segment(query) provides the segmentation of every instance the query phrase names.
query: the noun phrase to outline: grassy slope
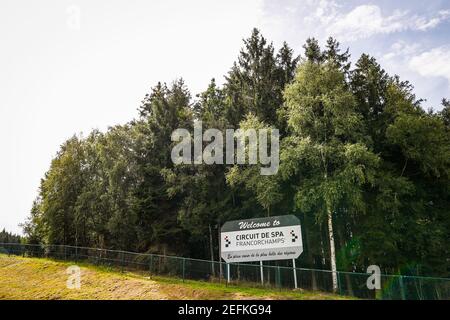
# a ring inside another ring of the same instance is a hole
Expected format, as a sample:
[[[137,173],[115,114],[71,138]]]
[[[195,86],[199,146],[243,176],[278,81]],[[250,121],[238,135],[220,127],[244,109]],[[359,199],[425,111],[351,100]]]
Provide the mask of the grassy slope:
[[[150,277],[137,273],[121,272],[109,268],[77,263],[81,268],[81,290],[66,288],[67,275],[66,268],[74,263],[35,258],[25,258],[13,256],[0,255],[0,299],[140,299],[342,299],[343,297],[323,293],[300,291],[280,291],[258,288],[227,286],[221,284],[196,281],[183,281],[179,279],[162,277]]]

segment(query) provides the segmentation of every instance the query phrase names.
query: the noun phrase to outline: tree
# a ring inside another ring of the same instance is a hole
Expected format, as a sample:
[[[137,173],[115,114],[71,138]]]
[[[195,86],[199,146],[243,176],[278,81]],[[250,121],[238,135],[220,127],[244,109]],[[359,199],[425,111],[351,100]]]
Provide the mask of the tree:
[[[21,243],[21,238],[20,236],[6,231],[4,227],[3,229],[0,233],[0,243]]]
[[[75,212],[76,203],[78,195],[84,184],[82,170],[84,164],[83,143],[79,137],[74,136],[63,144],[55,159],[52,162],[50,169],[41,183],[40,190],[40,196],[42,200],[40,207],[42,214],[42,221],[47,231],[44,240],[45,243],[58,244],[75,244],[76,235]]]
[[[313,38],[308,38],[306,41],[305,45],[303,47],[306,61],[319,64],[324,61],[324,55],[322,52],[317,39]]]
[[[44,242],[45,234],[45,230],[43,230],[44,225],[42,221],[43,214],[40,208],[42,201],[42,199],[38,196],[33,202],[31,210],[30,215],[24,223],[19,225],[23,229],[25,236],[24,241],[30,244],[39,244]]]
[[[97,196],[97,202],[91,197],[90,202],[98,211],[93,214],[94,219],[95,232],[98,236],[99,245],[104,247],[105,243],[110,247],[116,248],[124,250],[129,249],[137,250],[138,246],[137,227],[137,218],[136,213],[133,209],[134,195],[138,184],[139,178],[136,149],[137,132],[135,126],[127,125],[123,126],[117,126],[110,128],[106,134],[100,136],[98,140],[94,146],[93,155],[99,162],[97,179],[95,173],[91,174],[94,179],[88,184],[96,191],[100,192]]]
[[[447,127],[448,128],[450,128],[450,100],[444,98],[443,100],[442,98],[442,104],[443,108],[439,114],[441,116],[444,123]]]
[[[292,80],[293,75],[298,59],[293,57],[293,51],[284,43],[278,54],[274,55],[274,48],[272,44],[268,44],[266,39],[260,34],[259,30],[253,29],[251,37],[244,40],[244,46],[241,50],[238,60],[233,66],[228,74],[224,88],[226,96],[229,123],[236,128],[249,112],[255,115],[261,120],[269,125],[274,125],[278,124],[278,119],[277,110],[282,106],[282,93],[284,86]]]
[[[168,186],[164,182],[163,171],[174,167],[171,158],[171,150],[175,143],[171,141],[171,134],[176,128],[192,128],[192,120],[191,97],[182,79],[174,82],[170,88],[159,83],[144,99],[140,108],[141,119],[137,124],[136,161],[137,169],[140,175],[133,197],[133,209],[137,218],[137,229],[139,241],[139,249],[152,247],[156,249],[161,248],[165,251],[169,248],[182,248],[184,243],[183,238],[183,231],[177,223],[178,204],[181,199],[169,197]]]
[[[336,260],[333,221],[333,216],[339,208],[344,207],[350,212],[358,213],[364,210],[363,187],[367,184],[373,183],[375,169],[379,161],[378,157],[370,151],[363,142],[364,134],[360,116],[356,111],[356,104],[352,94],[347,88],[344,74],[332,63],[322,63],[311,61],[305,61],[299,68],[294,82],[286,88],[285,94],[288,119],[288,124],[294,135],[289,139],[290,147],[282,150],[282,158],[290,158],[290,165],[295,158],[296,166],[308,168],[301,181],[297,181],[297,192],[295,196],[297,206],[305,211],[316,210],[319,219],[326,219],[328,228],[331,269],[333,273],[333,289],[337,290]]]
[[[329,37],[326,43],[326,48],[323,53],[323,57],[325,61],[332,64],[341,71],[343,72],[347,79],[351,64],[349,61],[350,57],[349,51],[348,47],[343,53],[341,53],[340,44],[335,38]]]
[[[256,199],[261,206],[266,210],[268,217],[271,213],[271,208],[282,200],[283,196],[279,189],[280,189],[279,180],[271,175],[261,175],[261,170],[262,164],[256,165],[248,165],[244,166],[240,165],[234,165],[228,172],[226,176],[228,183],[233,187],[242,186],[256,195]],[[259,120],[256,116],[249,114],[246,119],[241,122],[239,129],[244,131],[252,129],[258,132],[261,130],[267,130],[267,142],[270,141],[270,137],[274,128],[268,126]],[[249,158],[249,147],[246,145],[246,158]],[[266,146],[259,145],[258,150],[261,148],[265,148]],[[274,150],[273,149],[269,152],[278,152],[278,149]],[[270,146],[269,142],[267,148]],[[261,141],[258,141],[260,145]]]

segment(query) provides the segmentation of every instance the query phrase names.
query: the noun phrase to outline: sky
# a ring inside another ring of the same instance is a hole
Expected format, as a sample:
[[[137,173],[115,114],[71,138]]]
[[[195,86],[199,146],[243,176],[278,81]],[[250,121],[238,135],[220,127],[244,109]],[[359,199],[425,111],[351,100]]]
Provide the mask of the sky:
[[[450,96],[450,1],[337,1],[247,0],[243,1],[179,0],[94,0],[0,0],[0,144],[2,152],[0,159],[0,228],[17,233],[23,233],[19,225],[29,214],[33,199],[37,196],[39,184],[61,144],[73,135],[82,133],[86,136],[92,129],[106,130],[110,126],[126,123],[136,117],[140,101],[158,81],[169,83],[182,76],[194,96],[205,89],[212,77],[220,84],[236,58],[242,45],[242,39],[249,36],[253,27],[257,27],[278,49],[284,40],[299,54],[307,37],[316,37],[323,46],[328,35],[337,38],[343,48],[349,47],[353,63],[364,52],[374,56],[389,74],[397,74],[413,84],[418,98],[425,99],[424,108],[440,109],[440,99]]]

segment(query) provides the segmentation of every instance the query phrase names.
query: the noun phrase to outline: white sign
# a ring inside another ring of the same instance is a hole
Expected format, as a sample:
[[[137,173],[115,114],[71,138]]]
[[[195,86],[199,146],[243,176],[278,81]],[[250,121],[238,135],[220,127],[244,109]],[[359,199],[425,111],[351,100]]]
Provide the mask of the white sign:
[[[263,261],[272,260],[296,259],[303,252],[301,229],[299,220],[293,215],[243,220],[230,221],[224,224],[221,231],[221,257],[227,262]]]

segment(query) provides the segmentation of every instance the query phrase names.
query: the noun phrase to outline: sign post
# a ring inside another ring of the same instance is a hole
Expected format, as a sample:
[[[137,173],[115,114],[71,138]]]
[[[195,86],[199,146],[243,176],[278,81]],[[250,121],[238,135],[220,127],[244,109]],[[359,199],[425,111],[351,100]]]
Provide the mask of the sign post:
[[[296,268],[295,259],[292,259],[293,265],[293,269],[294,281],[295,289],[297,289],[298,288],[297,283],[297,279]]]
[[[260,261],[260,270],[261,280],[261,284],[264,285],[263,268],[263,263],[264,262]]]
[[[297,281],[295,265],[295,259],[299,257],[303,250],[300,221],[293,215],[286,215],[263,218],[229,221],[224,224],[221,229],[220,247],[221,251],[220,255],[227,263],[260,261],[261,282],[263,285],[263,261],[278,260],[293,260],[295,288],[297,288]],[[230,277],[228,269],[228,282]]]

